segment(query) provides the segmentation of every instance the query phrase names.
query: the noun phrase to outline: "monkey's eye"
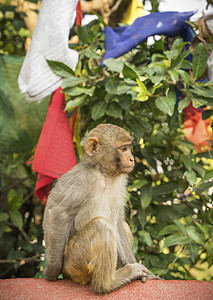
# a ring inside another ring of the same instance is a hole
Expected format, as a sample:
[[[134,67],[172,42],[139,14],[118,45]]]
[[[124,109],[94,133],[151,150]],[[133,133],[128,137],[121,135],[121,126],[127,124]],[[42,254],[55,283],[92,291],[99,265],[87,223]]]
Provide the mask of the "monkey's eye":
[[[127,146],[122,146],[121,149],[124,153],[127,149]]]

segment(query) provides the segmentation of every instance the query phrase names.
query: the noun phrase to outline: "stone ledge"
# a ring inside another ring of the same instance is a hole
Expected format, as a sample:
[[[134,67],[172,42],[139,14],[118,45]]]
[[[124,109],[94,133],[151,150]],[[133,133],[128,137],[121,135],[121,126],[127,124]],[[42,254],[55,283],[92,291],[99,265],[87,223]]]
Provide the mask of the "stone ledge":
[[[0,300],[69,300],[85,300],[103,299],[118,300],[120,299],[125,300],[135,300],[139,299],[150,300],[208,300],[213,299],[213,282],[195,281],[190,280],[186,281],[170,280],[166,281],[156,280],[149,280],[145,283],[142,283],[138,280],[131,283],[117,290],[105,295],[95,295],[89,286],[80,286],[67,279],[67,280],[60,279],[54,282],[47,281],[46,279],[26,278],[18,278],[16,279],[10,279],[0,280]]]

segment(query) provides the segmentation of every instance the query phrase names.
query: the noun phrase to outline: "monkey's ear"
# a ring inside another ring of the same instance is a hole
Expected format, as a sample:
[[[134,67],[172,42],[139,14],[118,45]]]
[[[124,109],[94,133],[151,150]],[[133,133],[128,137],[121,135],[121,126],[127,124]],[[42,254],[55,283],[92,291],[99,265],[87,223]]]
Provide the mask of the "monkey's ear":
[[[91,137],[87,139],[85,146],[85,150],[88,155],[92,156],[96,155],[99,152],[100,148],[100,143],[98,138],[96,137]]]

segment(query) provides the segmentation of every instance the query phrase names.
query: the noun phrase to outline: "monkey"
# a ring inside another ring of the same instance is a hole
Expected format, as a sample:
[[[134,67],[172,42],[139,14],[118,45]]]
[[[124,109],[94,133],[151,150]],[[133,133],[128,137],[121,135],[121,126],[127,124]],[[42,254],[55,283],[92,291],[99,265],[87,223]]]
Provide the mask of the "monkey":
[[[44,273],[48,280],[57,280],[58,276],[62,272],[63,278],[69,278],[81,285],[91,284],[93,291],[100,294],[112,291],[133,280],[140,279],[144,282],[148,279],[159,279],[159,277],[151,274],[145,266],[137,262],[131,248],[133,238],[129,226],[125,221],[125,204],[127,180],[128,173],[132,171],[134,164],[134,158],[131,151],[133,139],[126,130],[115,125],[109,124],[100,124],[89,132],[86,138],[84,146],[85,152],[83,159],[59,179],[50,193],[44,213],[43,225],[47,264]]]

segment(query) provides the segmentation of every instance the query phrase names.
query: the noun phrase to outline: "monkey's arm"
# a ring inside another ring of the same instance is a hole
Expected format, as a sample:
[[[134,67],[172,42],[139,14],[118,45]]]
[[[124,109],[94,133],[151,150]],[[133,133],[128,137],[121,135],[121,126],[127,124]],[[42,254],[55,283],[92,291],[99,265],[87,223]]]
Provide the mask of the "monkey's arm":
[[[44,229],[44,236],[46,252],[46,256],[47,264],[44,272],[47,277],[47,279],[52,280],[57,280],[58,276],[61,272],[63,260],[63,255],[65,246],[68,241],[69,237],[69,226],[68,228],[69,222],[68,216],[64,211],[62,216],[60,217],[57,212],[57,206],[50,209],[45,209],[44,221],[43,225]]]
[[[122,255],[120,253],[119,257],[120,255],[119,259],[123,265],[127,264],[128,263],[135,263],[136,261],[134,254],[132,252],[133,237],[129,226],[126,222],[123,221],[122,224],[123,233],[121,229],[121,234],[123,234],[123,241],[124,242],[125,241],[125,245],[124,243],[122,243],[122,247],[126,247],[125,248],[125,251],[121,252],[125,255],[120,256]],[[142,281],[145,281],[145,279],[163,279],[158,276],[153,274],[147,269],[147,276],[146,278],[142,278]],[[126,242],[125,240],[126,239]]]
[[[133,238],[129,227],[127,223],[121,220],[118,224],[119,237],[118,250],[118,256],[119,264],[122,266],[129,264],[135,263],[137,262],[131,248],[132,246],[132,240]]]

